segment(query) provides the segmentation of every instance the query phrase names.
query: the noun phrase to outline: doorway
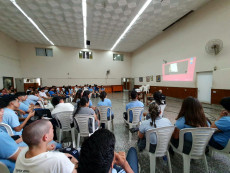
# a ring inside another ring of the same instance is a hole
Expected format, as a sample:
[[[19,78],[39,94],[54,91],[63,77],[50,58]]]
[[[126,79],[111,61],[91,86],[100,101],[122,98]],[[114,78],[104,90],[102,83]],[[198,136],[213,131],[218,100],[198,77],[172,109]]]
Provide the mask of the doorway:
[[[14,78],[12,77],[3,77],[3,88],[10,89],[12,86],[14,89]]]
[[[197,75],[197,82],[198,94],[198,98],[200,102],[206,103],[210,104],[211,102],[211,93],[212,83],[213,73],[211,72],[198,72]]]
[[[121,78],[121,84],[123,85],[123,89],[125,90],[129,90],[129,91],[133,89],[134,85],[134,79],[132,78]]]

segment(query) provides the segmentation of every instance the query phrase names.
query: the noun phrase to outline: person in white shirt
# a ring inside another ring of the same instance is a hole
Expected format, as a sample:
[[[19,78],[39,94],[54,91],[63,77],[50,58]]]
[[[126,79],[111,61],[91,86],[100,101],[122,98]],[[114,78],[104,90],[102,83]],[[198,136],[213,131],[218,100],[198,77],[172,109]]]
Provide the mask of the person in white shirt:
[[[64,103],[64,101],[61,97],[57,96],[55,98],[54,96],[51,102],[54,107],[54,108],[51,113],[52,116],[56,114],[61,112],[72,111],[74,110],[74,106],[70,103]]]
[[[47,146],[49,142],[53,140],[53,128],[51,123],[47,120],[39,120],[32,123],[25,128],[22,135],[24,141],[29,147],[22,150],[19,155],[16,162],[14,173],[28,172],[35,173],[71,173],[76,173],[76,167],[77,161],[72,155],[59,152],[47,152]]]

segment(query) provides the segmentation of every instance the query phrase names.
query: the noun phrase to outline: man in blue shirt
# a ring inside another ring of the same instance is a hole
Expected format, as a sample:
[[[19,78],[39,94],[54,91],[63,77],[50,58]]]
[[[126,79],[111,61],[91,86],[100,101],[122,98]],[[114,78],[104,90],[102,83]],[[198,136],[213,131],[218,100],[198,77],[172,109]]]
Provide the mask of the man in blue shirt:
[[[215,148],[220,150],[224,149],[230,139],[230,97],[225,97],[227,98],[223,98],[220,103],[223,107],[226,110],[223,110],[220,114],[219,118],[214,122],[212,123],[211,127],[213,128],[217,128],[218,130],[218,131],[214,133],[209,143],[209,145]]]
[[[34,104],[33,106],[31,105],[28,106],[28,105],[23,102],[26,101],[27,97],[26,93],[24,92],[18,92],[14,95],[18,98],[20,104],[19,109],[20,112],[24,112],[23,117],[24,118],[26,118],[28,115],[28,113],[32,112],[34,108]]]
[[[131,93],[131,97],[132,101],[127,104],[126,107],[126,112],[124,112],[124,118],[127,122],[127,113],[128,109],[138,107],[144,107],[144,104],[140,101],[138,99],[138,94],[134,89]],[[132,122],[133,118],[132,112],[130,110],[130,120],[128,121]],[[142,115],[143,112],[142,112],[140,117],[140,121],[141,121]]]
[[[15,165],[15,160],[16,160],[19,153],[20,153],[20,149],[14,140],[4,131],[0,129],[0,162],[4,163],[7,166],[11,173],[13,172]],[[4,111],[5,103],[2,98],[1,100],[0,98],[0,122],[2,122]]]
[[[34,111],[29,113],[28,115],[20,125],[19,119],[15,112],[19,107],[20,104],[18,100],[15,96],[11,95],[7,96],[8,97],[3,98],[3,100],[5,103],[5,105],[3,117],[3,123],[5,123],[9,125],[12,128],[15,135],[20,135],[22,134],[22,130],[23,128],[32,116],[34,116]]]

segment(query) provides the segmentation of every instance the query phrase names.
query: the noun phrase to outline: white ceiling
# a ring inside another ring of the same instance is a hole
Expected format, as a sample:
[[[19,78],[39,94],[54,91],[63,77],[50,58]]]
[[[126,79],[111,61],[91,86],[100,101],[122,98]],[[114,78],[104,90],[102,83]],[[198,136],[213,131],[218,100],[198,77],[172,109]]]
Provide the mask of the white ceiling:
[[[83,48],[84,46],[82,9],[81,0],[17,0],[17,2],[22,9],[31,17],[44,33],[55,45],[60,46]],[[87,36],[91,43],[89,49],[110,50],[116,41],[134,17],[146,0],[87,0]],[[148,41],[152,39],[162,32],[162,30],[190,11],[194,10],[211,0],[162,0],[152,0],[151,3],[114,50],[114,51],[127,52],[132,52]],[[49,43],[17,8],[8,0],[0,0],[0,31],[21,42],[37,43],[49,45]]]

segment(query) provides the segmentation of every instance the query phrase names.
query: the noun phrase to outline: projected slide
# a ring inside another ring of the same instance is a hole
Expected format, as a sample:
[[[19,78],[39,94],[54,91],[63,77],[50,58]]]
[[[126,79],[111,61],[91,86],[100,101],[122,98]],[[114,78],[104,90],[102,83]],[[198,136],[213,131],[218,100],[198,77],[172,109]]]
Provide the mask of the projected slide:
[[[195,68],[196,58],[194,57],[186,59],[183,60],[180,60],[164,64],[162,66],[163,81],[193,81],[194,72]]]

